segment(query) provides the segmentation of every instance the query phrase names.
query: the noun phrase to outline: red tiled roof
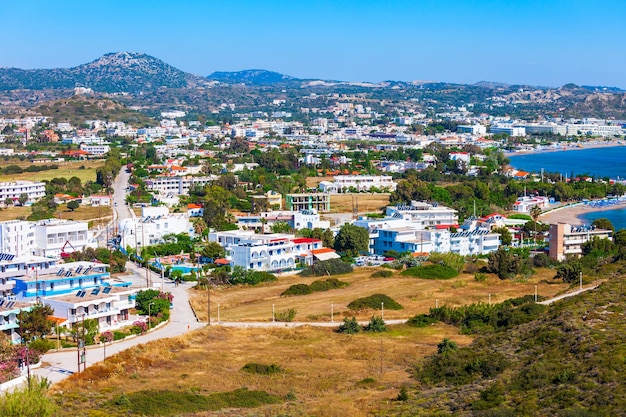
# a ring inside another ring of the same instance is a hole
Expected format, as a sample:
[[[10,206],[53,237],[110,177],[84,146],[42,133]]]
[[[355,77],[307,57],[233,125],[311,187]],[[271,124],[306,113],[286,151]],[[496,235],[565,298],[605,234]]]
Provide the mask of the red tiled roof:
[[[321,242],[321,240],[320,239],[310,238],[294,238],[296,239],[292,239],[292,242],[296,244],[305,243]]]

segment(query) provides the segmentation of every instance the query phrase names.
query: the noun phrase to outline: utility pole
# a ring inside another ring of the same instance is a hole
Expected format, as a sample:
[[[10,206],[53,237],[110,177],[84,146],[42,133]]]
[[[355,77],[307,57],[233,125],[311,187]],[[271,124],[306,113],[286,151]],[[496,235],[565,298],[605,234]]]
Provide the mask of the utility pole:
[[[86,353],[85,332],[85,314],[83,311],[82,320],[82,342],[83,350],[82,354],[83,370],[86,371]]]
[[[207,308],[208,314],[207,312],[208,318],[208,326],[212,325],[211,324],[211,309],[210,290],[210,281],[208,272],[206,276],[207,296]]]

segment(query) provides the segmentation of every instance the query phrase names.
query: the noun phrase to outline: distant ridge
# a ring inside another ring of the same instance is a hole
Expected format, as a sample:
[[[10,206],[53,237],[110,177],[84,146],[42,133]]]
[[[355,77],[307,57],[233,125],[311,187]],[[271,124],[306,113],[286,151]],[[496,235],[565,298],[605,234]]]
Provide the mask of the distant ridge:
[[[23,89],[37,90],[42,89],[70,89],[76,87],[87,87],[99,92],[137,92],[157,89],[161,87],[172,88],[181,88],[194,86],[205,82],[202,78],[182,71],[169,65],[158,59],[143,53],[123,52],[108,53],[91,62],[68,69],[45,69],[25,70],[13,68],[0,68],[0,89],[4,90]]]
[[[291,81],[299,81],[297,78],[271,71],[259,69],[252,69],[233,72],[214,72],[206,77],[210,80],[224,83],[233,84],[241,83],[249,85],[267,85]]]

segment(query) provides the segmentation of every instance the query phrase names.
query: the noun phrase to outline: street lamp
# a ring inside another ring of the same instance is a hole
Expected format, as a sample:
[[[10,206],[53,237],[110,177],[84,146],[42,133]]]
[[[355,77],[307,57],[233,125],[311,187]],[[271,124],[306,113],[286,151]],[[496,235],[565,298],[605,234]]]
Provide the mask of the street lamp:
[[[30,364],[29,349],[28,344],[26,344],[25,347],[25,355],[27,370],[27,378],[28,386],[30,389],[31,383]],[[26,333],[29,335],[30,331],[26,329]],[[30,337],[29,336],[26,338],[30,339]]]
[[[151,326],[151,306],[155,303],[151,302],[148,305],[148,326],[149,330]]]

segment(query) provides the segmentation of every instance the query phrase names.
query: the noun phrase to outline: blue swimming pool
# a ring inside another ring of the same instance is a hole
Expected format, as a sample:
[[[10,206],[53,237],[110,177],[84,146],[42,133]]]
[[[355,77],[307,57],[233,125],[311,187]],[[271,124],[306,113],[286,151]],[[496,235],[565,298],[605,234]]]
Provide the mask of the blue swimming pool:
[[[180,271],[184,274],[188,274],[194,271],[198,272],[201,268],[183,265],[175,265],[171,267],[170,273],[174,271]]]

